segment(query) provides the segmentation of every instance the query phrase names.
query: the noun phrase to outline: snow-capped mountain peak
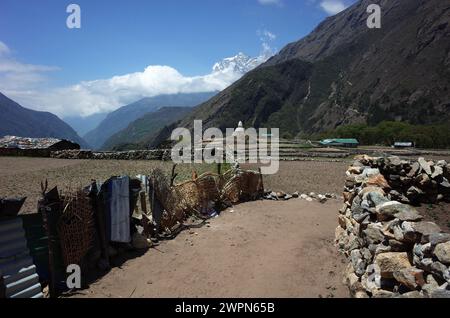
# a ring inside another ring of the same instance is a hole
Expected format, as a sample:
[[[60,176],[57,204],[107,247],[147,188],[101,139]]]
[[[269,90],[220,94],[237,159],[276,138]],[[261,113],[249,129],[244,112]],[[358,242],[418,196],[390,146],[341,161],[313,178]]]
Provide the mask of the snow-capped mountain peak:
[[[241,52],[235,56],[226,58],[221,61],[216,63],[213,67],[213,72],[230,72],[237,73],[242,75],[252,70],[261,64],[268,60],[269,56],[265,54],[257,57],[250,57],[245,54]]]

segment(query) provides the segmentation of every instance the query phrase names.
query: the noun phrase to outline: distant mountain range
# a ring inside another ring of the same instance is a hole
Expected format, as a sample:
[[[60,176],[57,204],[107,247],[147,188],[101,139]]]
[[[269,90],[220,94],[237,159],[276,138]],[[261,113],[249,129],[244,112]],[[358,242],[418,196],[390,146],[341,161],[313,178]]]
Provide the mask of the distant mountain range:
[[[450,120],[450,7],[447,0],[364,0],[358,2],[344,11],[323,21],[312,33],[299,41],[288,45],[275,56],[208,101],[199,106],[178,124],[192,129],[194,119],[203,119],[205,129],[209,127],[228,128],[242,119],[246,127],[279,127],[282,134],[307,134],[331,130],[345,124],[364,123],[374,125],[384,120],[402,121],[417,124],[443,123]],[[368,4],[379,3],[382,9],[382,29],[369,29],[366,24]],[[166,129],[157,134],[156,141],[160,142],[170,137],[170,129]]]
[[[156,133],[161,129],[179,120],[184,117],[190,112],[192,111],[192,107],[163,107],[154,112],[149,113],[138,119],[130,123],[128,127],[113,135],[104,143],[103,148],[107,150],[115,150],[120,151],[138,149],[144,149],[148,148],[149,144],[154,138]]]
[[[72,127],[80,136],[84,136],[86,134],[90,131],[96,128],[106,117],[109,113],[99,113],[84,117],[80,116],[75,116],[63,117],[62,119]]]
[[[175,94],[165,95],[161,95],[142,99],[134,103],[122,107],[113,112],[109,113],[103,121],[94,129],[86,134],[83,138],[95,149],[104,149],[105,142],[113,135],[128,127],[129,124],[145,115],[156,111],[163,107],[192,107],[200,104],[217,94],[217,92],[210,92],[206,93]],[[114,146],[110,141],[108,146]]]
[[[66,139],[78,143],[81,147],[85,148],[89,147],[85,141],[67,124],[55,115],[51,113],[31,110],[23,107],[11,99],[0,93],[0,136],[13,135],[23,137],[32,137],[36,138],[51,137],[61,139]]]

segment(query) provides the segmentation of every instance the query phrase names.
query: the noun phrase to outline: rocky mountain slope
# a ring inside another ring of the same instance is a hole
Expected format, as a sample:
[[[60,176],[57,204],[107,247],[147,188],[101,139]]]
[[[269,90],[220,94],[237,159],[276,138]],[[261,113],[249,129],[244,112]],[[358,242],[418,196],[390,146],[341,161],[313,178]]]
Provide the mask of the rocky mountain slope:
[[[209,93],[199,93],[183,94],[161,95],[142,99],[134,103],[124,106],[113,112],[109,113],[106,117],[96,128],[85,135],[84,137],[89,144],[96,149],[102,148],[103,144],[113,135],[126,128],[132,122],[148,113],[156,111],[162,107],[193,107],[207,100],[218,92],[211,92]]]
[[[195,111],[181,121],[179,126],[192,127],[194,119],[202,119],[205,127],[217,127],[223,129],[234,126],[241,119],[245,126],[262,127],[279,127],[282,134],[314,133],[334,129],[340,125],[359,123],[376,124],[384,120],[406,121],[415,124],[441,123],[450,120],[450,7],[447,0],[362,0],[342,12],[323,21],[311,34],[297,42],[289,44],[275,56],[205,103],[197,107]],[[369,29],[365,23],[368,17],[367,6],[374,2],[382,7],[382,29]],[[169,137],[170,128],[158,135],[157,142]]]
[[[0,136],[12,135],[24,137],[33,137],[37,138],[42,137],[51,137],[70,140],[79,144],[85,148],[89,146],[86,143],[69,125],[52,113],[31,110],[23,107],[11,99],[0,93]]]

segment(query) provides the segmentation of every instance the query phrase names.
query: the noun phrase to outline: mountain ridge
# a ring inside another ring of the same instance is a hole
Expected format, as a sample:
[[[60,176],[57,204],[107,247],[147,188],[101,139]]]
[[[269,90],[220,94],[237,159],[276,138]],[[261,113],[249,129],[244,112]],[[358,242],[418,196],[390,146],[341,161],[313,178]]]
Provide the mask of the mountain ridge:
[[[22,137],[42,138],[51,137],[61,139],[66,139],[78,143],[82,148],[87,148],[88,144],[76,133],[74,129],[57,116],[49,112],[37,111],[26,108],[1,93],[0,94],[0,136],[12,135]]]
[[[450,120],[450,8],[441,0],[384,0],[374,1],[364,0],[356,3],[344,11],[323,21],[307,36],[286,46],[276,55],[206,102],[196,107],[194,111],[180,122],[180,126],[192,128],[194,118],[203,120],[204,128],[215,127],[222,129],[234,127],[238,121],[243,121],[246,126],[257,127],[278,127],[284,133],[292,135],[307,134],[331,130],[346,124],[367,123],[374,125],[384,120],[404,121],[419,124],[439,123]],[[366,24],[367,15],[366,8],[371,2],[382,6],[382,29],[369,29]],[[158,140],[171,137],[167,132],[158,135]]]
[[[162,107],[193,107],[208,99],[218,92],[206,92],[204,93],[168,94],[145,98],[133,103],[124,106],[108,114],[104,120],[93,130],[87,133],[84,137],[89,144],[96,149],[101,149],[108,138],[126,128],[132,122],[149,113],[155,112]]]
[[[163,107],[156,111],[147,114],[130,123],[128,127],[113,135],[104,143],[103,148],[107,150],[127,150],[144,149],[148,148],[148,144],[154,137],[154,136],[160,129],[177,121],[187,114],[192,111],[192,107]]]

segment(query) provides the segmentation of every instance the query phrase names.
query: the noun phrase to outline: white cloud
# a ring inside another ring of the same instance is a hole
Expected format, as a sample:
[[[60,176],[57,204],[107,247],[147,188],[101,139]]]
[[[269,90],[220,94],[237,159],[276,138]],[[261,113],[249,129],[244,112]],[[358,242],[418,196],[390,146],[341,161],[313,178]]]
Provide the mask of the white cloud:
[[[23,90],[24,88],[28,89],[48,80],[45,73],[60,69],[52,66],[27,64],[17,61],[12,55],[10,49],[4,42],[0,41],[0,87],[3,92],[12,91]]]
[[[41,73],[56,69],[54,67],[23,64],[17,62],[10,58],[3,60],[0,56],[0,86],[2,93],[15,100],[24,106],[35,109],[49,111],[63,117],[77,115],[86,116],[101,112],[108,112],[145,97],[150,97],[162,94],[189,93],[199,92],[220,91],[224,89],[240,78],[243,74],[243,68],[236,67],[236,63],[231,63],[229,67],[224,67],[220,69],[213,69],[209,74],[196,76],[185,76],[171,66],[151,65],[145,68],[142,72],[138,72],[115,76],[110,78],[86,81],[73,85],[64,87],[48,88],[45,76]],[[275,53],[268,42],[276,38],[273,33],[266,31],[261,33],[262,49],[261,55],[249,61],[245,71],[257,66],[264,62]]]
[[[321,1],[320,6],[326,13],[330,15],[334,15],[346,9],[347,7],[347,5],[341,0],[323,0],[325,1]]]
[[[278,6],[282,5],[282,1],[280,0],[258,0],[258,2],[262,5],[280,5]]]
[[[9,48],[6,44],[1,41],[0,42],[0,58],[2,55],[6,55],[10,53],[10,49]]]
[[[273,33],[267,30],[264,30],[263,33],[264,38],[265,36],[265,40],[269,40],[272,41],[276,39],[276,35]]]
[[[271,41],[272,43],[277,37],[275,34],[270,31],[266,30],[258,30],[257,33],[260,39],[262,47],[262,51],[261,56],[273,56],[275,53],[276,49],[273,49],[271,45]]]

